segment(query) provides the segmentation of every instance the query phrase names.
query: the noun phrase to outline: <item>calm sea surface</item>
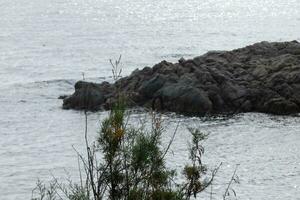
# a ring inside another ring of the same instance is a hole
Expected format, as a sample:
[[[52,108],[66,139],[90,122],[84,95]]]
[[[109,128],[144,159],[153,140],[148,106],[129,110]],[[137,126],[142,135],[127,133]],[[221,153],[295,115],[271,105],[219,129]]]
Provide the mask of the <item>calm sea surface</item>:
[[[81,78],[84,71],[86,79],[99,82],[111,80],[111,69],[108,60],[123,55],[123,75],[127,75],[134,69],[152,65],[162,60],[175,61],[182,57],[189,58],[202,54],[209,50],[229,50],[264,40],[273,41],[300,40],[300,0],[162,0],[10,0],[0,0],[0,180],[0,200],[30,199],[32,191],[38,178],[45,181],[51,179],[52,174],[57,177],[65,176],[67,169],[75,182],[78,177],[77,158],[72,146],[83,152],[83,138],[84,116],[82,112],[61,110],[61,100],[56,99],[59,95],[72,93],[74,83]],[[238,115],[228,118],[188,118],[166,115],[165,120],[168,127],[163,139],[165,143],[171,136],[176,123],[182,121],[168,158],[168,166],[180,170],[187,162],[187,143],[191,136],[186,130],[186,126],[197,126],[211,135],[205,144],[206,150],[205,161],[212,167],[224,162],[214,186],[215,199],[221,199],[225,184],[229,181],[236,164],[240,164],[238,171],[241,183],[234,186],[239,199],[262,199],[266,200],[281,199],[300,199],[300,117],[284,117],[255,113]],[[107,115],[107,112],[89,114],[89,125],[90,141],[94,141],[100,121]],[[131,119],[137,119],[144,115],[134,114]]]

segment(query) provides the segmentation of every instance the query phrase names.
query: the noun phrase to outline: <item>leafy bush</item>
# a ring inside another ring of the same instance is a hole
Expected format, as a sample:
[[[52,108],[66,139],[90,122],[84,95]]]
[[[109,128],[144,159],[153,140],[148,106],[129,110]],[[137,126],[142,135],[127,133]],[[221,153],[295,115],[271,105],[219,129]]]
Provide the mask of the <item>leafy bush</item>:
[[[125,106],[122,100],[119,100],[117,104],[113,107],[108,117],[102,122],[101,129],[98,136],[97,145],[89,146],[87,140],[87,129],[85,133],[87,154],[86,159],[79,154],[85,172],[83,181],[81,176],[81,184],[76,184],[70,183],[69,185],[61,184],[55,179],[48,188],[40,182],[34,194],[32,199],[39,200],[45,199],[49,200],[56,199],[84,200],[89,199],[98,200],[103,199],[120,200],[118,199],[139,200],[177,200],[189,199],[193,196],[195,197],[212,183],[215,174],[217,169],[213,171],[212,175],[207,182],[203,181],[206,175],[207,169],[202,162],[202,157],[204,149],[201,143],[208,136],[195,129],[189,129],[192,135],[192,142],[190,148],[190,155],[191,165],[188,165],[182,170],[185,177],[184,183],[177,183],[173,180],[176,176],[176,172],[167,168],[165,164],[165,157],[173,140],[171,140],[166,150],[161,148],[161,136],[163,132],[162,122],[160,116],[151,112],[152,121],[150,130],[132,127],[128,125],[126,115]],[[99,158],[99,151],[102,156]]]
[[[152,121],[150,131],[143,128],[134,127],[128,125],[128,118],[125,108],[124,99],[120,95],[112,108],[108,117],[102,122],[96,145],[89,146],[87,138],[87,112],[85,112],[85,141],[87,155],[85,157],[77,152],[84,170],[84,175],[80,174],[80,184],[75,184],[71,181],[67,184],[60,183],[56,178],[46,186],[42,182],[38,181],[37,187],[33,190],[32,200],[53,200],[58,199],[81,200],[100,200],[104,199],[113,200],[188,200],[192,197],[195,197],[211,185],[218,170],[220,165],[212,171],[211,176],[207,175],[207,168],[202,161],[202,157],[204,153],[204,149],[201,143],[208,137],[197,129],[189,129],[192,136],[192,141],[189,151],[190,164],[185,166],[182,172],[185,178],[182,182],[178,183],[174,181],[177,174],[174,170],[168,169],[165,164],[166,159],[165,157],[174,139],[178,127],[176,127],[174,134],[166,149],[162,149],[161,138],[163,131],[161,116],[154,112],[150,112]],[[111,62],[113,69],[113,76],[115,80],[120,77],[121,71],[118,67],[120,63],[121,56],[115,63]],[[235,172],[226,190],[223,199],[229,194],[230,185],[234,179]],[[82,171],[79,163],[79,171]]]

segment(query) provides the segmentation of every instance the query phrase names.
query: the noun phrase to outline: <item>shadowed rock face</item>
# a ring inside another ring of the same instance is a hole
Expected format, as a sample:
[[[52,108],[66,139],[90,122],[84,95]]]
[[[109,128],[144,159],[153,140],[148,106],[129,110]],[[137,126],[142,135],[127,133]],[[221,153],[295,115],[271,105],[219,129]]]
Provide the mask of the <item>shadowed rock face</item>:
[[[91,110],[108,109],[115,100],[117,95],[116,88],[124,95],[127,96],[129,106],[159,107],[161,109],[180,113],[197,115],[244,112],[262,112],[276,114],[290,114],[300,112],[300,44],[296,41],[290,42],[276,42],[272,43],[266,42],[257,43],[253,45],[231,51],[217,51],[209,52],[201,56],[188,60],[181,59],[175,64],[163,61],[155,65],[151,68],[147,67],[141,70],[136,70],[129,76],[123,78],[112,84],[105,82],[98,84],[84,82],[80,81],[76,83],[74,93],[64,99],[63,108],[68,109],[86,109]]]

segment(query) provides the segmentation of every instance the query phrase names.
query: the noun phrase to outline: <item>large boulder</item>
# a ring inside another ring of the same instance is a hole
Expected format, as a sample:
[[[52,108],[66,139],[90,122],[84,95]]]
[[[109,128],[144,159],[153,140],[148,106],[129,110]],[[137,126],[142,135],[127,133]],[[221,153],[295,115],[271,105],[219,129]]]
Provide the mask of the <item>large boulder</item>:
[[[111,85],[107,82],[103,82],[102,84],[98,84],[90,83],[82,81],[80,81],[75,84],[75,90],[74,94],[64,98],[63,103],[63,108],[66,109],[88,110],[98,110],[102,108],[104,103],[105,103],[108,95],[111,90],[110,91]]]
[[[300,112],[300,44],[296,41],[289,42],[262,42],[242,48],[230,51],[211,51],[201,56],[196,57],[193,59],[180,59],[178,63],[172,63],[165,61],[160,62],[151,68],[147,66],[141,70],[135,70],[130,76],[122,78],[112,85],[106,82],[100,84],[90,83],[79,81],[75,86],[75,93],[64,99],[63,108],[94,110],[108,109],[119,94],[127,97],[128,106],[143,106],[151,108],[197,115],[226,113],[249,112],[261,112],[277,114],[291,114]]]

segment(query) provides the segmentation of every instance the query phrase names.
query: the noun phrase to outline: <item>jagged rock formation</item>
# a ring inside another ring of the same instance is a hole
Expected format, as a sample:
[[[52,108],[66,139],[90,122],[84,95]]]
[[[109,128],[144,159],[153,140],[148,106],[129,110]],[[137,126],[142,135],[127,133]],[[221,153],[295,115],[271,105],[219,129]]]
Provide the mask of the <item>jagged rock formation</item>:
[[[150,68],[146,67],[141,70],[135,70],[130,76],[122,78],[115,83],[111,84],[104,82],[100,84],[89,83],[80,81],[75,84],[75,93],[64,99],[63,108],[68,109],[86,109],[91,110],[108,109],[117,96],[116,88],[128,97],[129,106],[143,106],[150,107],[159,104],[160,109],[181,113],[198,115],[207,114],[232,113],[241,112],[261,112],[277,114],[290,114],[300,112],[300,44],[296,41],[289,42],[261,42],[247,47],[229,51],[213,51],[189,60],[180,59],[179,62],[174,64],[169,62],[163,61]]]

